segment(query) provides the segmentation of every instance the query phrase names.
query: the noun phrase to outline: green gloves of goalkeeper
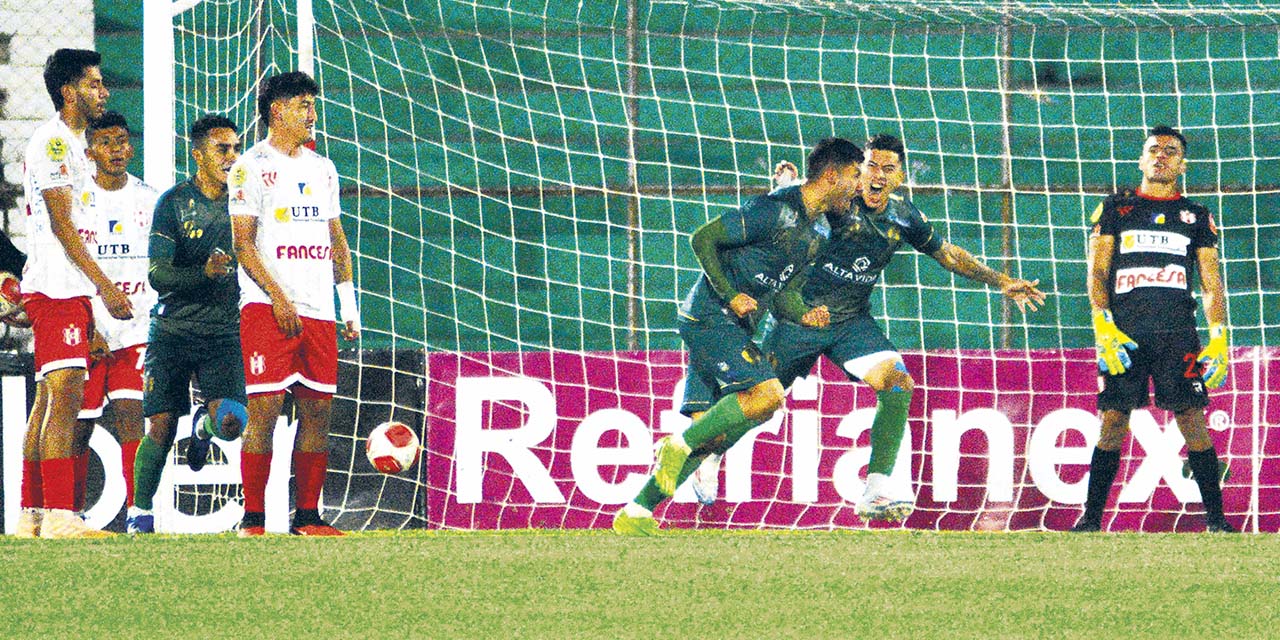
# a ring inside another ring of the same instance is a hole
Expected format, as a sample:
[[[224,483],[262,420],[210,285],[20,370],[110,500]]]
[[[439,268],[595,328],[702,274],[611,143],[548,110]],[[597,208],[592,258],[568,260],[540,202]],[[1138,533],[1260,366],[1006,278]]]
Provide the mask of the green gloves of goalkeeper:
[[[1115,325],[1112,314],[1109,310],[1094,311],[1093,320],[1099,368],[1101,372],[1117,375],[1123,374],[1132,363],[1129,351],[1137,349],[1138,345]]]
[[[1198,356],[1198,361],[1204,366],[1202,376],[1206,386],[1211,389],[1217,388],[1224,383],[1228,373],[1228,335],[1225,327],[1220,324],[1210,324],[1210,339],[1208,345]]]

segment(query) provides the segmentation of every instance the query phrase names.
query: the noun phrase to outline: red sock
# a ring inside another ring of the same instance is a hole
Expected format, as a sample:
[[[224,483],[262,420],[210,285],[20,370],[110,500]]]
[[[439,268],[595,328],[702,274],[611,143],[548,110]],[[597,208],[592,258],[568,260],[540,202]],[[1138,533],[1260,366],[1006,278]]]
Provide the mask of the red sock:
[[[242,450],[241,457],[241,466],[243,490],[246,512],[261,513],[265,512],[265,490],[269,476],[272,453],[257,454]]]
[[[130,507],[134,506],[134,466],[137,450],[141,441],[124,442],[121,447],[122,473],[126,487],[126,507]]]
[[[41,468],[41,464],[39,460],[34,461],[23,459],[23,473],[21,481],[21,508],[43,508],[43,498]]]
[[[76,460],[73,456],[68,458],[48,459],[40,461],[41,469],[44,508],[49,509],[74,510],[75,486],[75,472]]]
[[[86,451],[73,457],[75,461],[74,474],[75,472],[74,498],[75,510],[79,511],[83,511],[85,507],[85,495],[90,451]]]
[[[293,456],[294,474],[296,485],[296,509],[316,510],[320,493],[323,487],[327,466],[328,452],[307,452],[295,450]]]

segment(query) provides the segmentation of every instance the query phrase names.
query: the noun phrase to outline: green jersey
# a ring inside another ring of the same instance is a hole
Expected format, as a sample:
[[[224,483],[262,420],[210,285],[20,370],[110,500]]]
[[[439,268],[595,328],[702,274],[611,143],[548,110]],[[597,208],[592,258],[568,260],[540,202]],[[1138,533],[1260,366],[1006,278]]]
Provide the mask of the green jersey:
[[[231,223],[226,195],[216,200],[209,199],[199,189],[192,178],[178,184],[162,195],[157,203],[149,241],[150,283],[159,295],[158,303],[152,310],[152,333],[159,331],[172,334],[206,336],[239,335],[239,285],[234,271],[236,267]],[[204,273],[204,265],[216,249],[232,257],[230,275],[210,280]]]
[[[892,194],[885,210],[879,214],[866,208],[860,197],[854,199],[854,206],[833,221],[831,241],[811,268],[802,293],[805,304],[810,307],[827,305],[833,324],[869,313],[871,294],[883,270],[904,243],[929,256],[941,248],[943,241],[923,214],[907,200]]]

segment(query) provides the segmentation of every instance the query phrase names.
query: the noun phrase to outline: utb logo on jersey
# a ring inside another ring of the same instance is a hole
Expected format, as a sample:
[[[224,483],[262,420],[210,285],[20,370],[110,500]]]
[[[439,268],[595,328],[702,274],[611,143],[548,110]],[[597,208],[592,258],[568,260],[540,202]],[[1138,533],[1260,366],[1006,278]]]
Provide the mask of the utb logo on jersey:
[[[311,195],[312,191],[307,183],[303,182],[298,183],[299,194],[304,195]]]
[[[1153,223],[1163,225],[1166,221],[1165,214],[1161,213],[1154,216],[1152,220]]]
[[[120,234],[124,232],[124,227],[123,223],[119,220],[108,220],[109,233],[115,235]]]
[[[67,143],[60,137],[54,137],[49,140],[46,146],[46,152],[47,156],[51,161],[60,162],[65,159],[67,152]]]

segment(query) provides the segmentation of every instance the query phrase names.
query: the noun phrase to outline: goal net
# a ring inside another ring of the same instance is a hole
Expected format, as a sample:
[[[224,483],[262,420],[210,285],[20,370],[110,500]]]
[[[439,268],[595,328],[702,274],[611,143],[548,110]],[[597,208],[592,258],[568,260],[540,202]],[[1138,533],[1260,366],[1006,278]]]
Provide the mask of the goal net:
[[[687,238],[700,224],[766,190],[770,168],[781,159],[799,163],[815,141],[835,134],[859,141],[881,131],[904,138],[908,183],[901,189],[949,240],[1010,275],[1037,279],[1050,295],[1045,309],[1024,316],[992,291],[950,274],[926,256],[904,252],[886,269],[872,309],[918,382],[897,478],[917,496],[908,528],[1017,530],[1069,528],[1082,510],[1089,454],[1097,437],[1096,379],[1084,264],[1088,215],[1106,194],[1135,185],[1144,130],[1163,123],[1180,128],[1190,140],[1185,192],[1213,210],[1219,228],[1233,346],[1231,375],[1208,409],[1212,437],[1231,474],[1223,489],[1228,519],[1252,530],[1280,529],[1275,386],[1277,226],[1280,118],[1280,13],[1266,6],[1180,1],[1134,8],[1078,2],[923,1],[888,5],[801,1],[431,2],[274,2],[205,0],[175,14],[175,123],[179,131],[206,109],[223,111],[249,126],[257,80],[308,63],[322,86],[318,146],[339,168],[366,330],[358,349],[345,350],[325,510],[346,527],[425,526],[435,528],[600,527],[644,484],[656,436],[688,424],[677,413],[684,359],[675,329],[675,304],[700,275]],[[727,455],[719,503],[701,507],[685,489],[656,513],[665,527],[822,528],[868,527],[852,513],[864,479],[875,395],[826,362],[791,390],[785,409]],[[1114,530],[1194,530],[1204,527],[1198,490],[1181,472],[1185,449],[1171,415],[1153,408],[1135,413],[1105,525]],[[362,458],[364,434],[390,418],[412,425],[424,439],[424,462],[405,476],[382,476]]]

